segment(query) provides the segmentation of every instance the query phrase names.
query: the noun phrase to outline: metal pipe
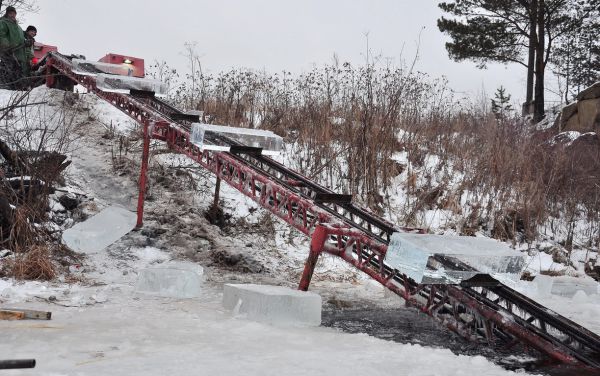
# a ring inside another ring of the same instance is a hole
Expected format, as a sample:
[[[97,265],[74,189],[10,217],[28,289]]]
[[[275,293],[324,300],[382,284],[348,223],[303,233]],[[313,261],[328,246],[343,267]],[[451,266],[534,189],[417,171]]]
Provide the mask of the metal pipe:
[[[312,236],[309,255],[307,259],[298,289],[302,291],[308,291],[311,280],[317,263],[320,255],[323,250],[324,245],[327,237],[327,233],[326,229],[322,226],[317,226]]]
[[[36,359],[24,359],[22,360],[0,360],[0,369],[20,369],[35,368],[36,363]]]

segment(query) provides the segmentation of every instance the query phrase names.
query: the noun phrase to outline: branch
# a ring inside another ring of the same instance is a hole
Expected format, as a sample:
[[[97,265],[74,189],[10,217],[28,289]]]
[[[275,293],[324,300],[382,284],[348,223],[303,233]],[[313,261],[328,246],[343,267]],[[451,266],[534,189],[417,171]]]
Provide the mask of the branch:
[[[42,102],[29,103],[20,105],[13,105],[8,107],[0,108],[0,112],[9,111],[7,112],[14,110],[12,109],[22,108],[30,106],[41,105],[49,103],[46,101]],[[0,120],[2,119],[1,117]]]
[[[9,106],[1,111],[5,111],[0,116],[0,121],[4,119],[10,112],[13,109],[26,98],[30,95],[30,91],[26,91],[19,97]]]

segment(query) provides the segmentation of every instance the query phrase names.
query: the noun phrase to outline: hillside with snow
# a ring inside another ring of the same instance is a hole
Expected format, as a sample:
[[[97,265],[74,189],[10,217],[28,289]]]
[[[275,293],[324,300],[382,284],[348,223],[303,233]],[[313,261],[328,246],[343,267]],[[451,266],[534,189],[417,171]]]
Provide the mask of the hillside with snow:
[[[363,334],[351,334],[329,327],[280,327],[256,323],[221,307],[223,283],[252,283],[278,285],[296,288],[308,254],[309,240],[269,214],[233,188],[221,185],[221,205],[227,218],[224,226],[211,225],[204,215],[212,202],[216,179],[186,157],[170,153],[165,144],[155,141],[152,145],[144,228],[130,233],[100,253],[55,255],[56,276],[45,282],[30,282],[5,277],[0,280],[0,306],[53,311],[53,320],[45,323],[0,321],[0,330],[6,338],[0,345],[0,352],[11,358],[37,358],[37,369],[29,371],[7,371],[6,375],[73,375],[114,373],[118,375],[211,374],[352,374],[461,375],[474,372],[489,375],[514,374],[480,355],[457,355],[446,348],[433,348],[416,334],[411,344],[388,341]],[[141,154],[140,131],[131,119],[92,94],[73,95],[41,87],[34,90],[26,102],[37,104],[13,111],[2,123],[2,132],[17,137],[23,131],[31,149],[39,142],[39,129],[51,130],[48,145],[56,147],[61,140],[60,150],[72,161],[49,201],[48,220],[42,224],[56,241],[62,232],[113,204],[135,211]],[[405,224],[410,203],[423,198],[424,187],[444,187],[443,192],[412,212],[412,223],[435,233],[464,234],[477,196],[492,200],[488,192],[461,191],[452,205],[438,205],[448,192],[455,192],[470,172],[452,165],[447,159],[426,149],[423,158],[415,161],[412,149],[397,153],[393,159],[405,168],[393,177],[381,213],[394,223]],[[513,239],[508,241],[527,254],[528,275],[548,277],[516,281],[512,287],[600,335],[600,297],[597,283],[584,272],[584,262],[591,258],[590,248],[573,248],[567,261],[560,259],[558,231],[528,243]],[[383,288],[335,257],[321,257],[310,289],[322,296],[326,313],[367,307],[371,310],[408,310],[398,298],[386,295]],[[204,272],[201,297],[194,299],[178,299],[145,295],[136,291],[137,276],[143,269],[173,263]],[[301,157],[312,154],[301,142],[291,142],[279,160],[303,171]],[[0,91],[1,107],[6,107],[17,93]],[[472,228],[473,236],[491,236],[484,223]],[[0,266],[7,266],[14,254],[3,252]],[[65,195],[77,201],[76,208],[65,208]],[[402,141],[414,136],[409,131],[399,136]],[[331,174],[330,186],[337,186],[336,173]],[[574,225],[584,230],[586,223],[582,220]]]

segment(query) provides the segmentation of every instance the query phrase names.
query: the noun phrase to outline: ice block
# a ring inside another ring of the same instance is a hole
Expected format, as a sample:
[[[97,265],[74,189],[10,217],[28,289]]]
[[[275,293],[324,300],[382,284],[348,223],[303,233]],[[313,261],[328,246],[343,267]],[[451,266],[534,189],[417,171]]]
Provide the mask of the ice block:
[[[73,72],[80,75],[92,76],[96,76],[99,74],[106,74],[126,76],[133,76],[133,70],[132,66],[124,64],[115,64],[102,62],[98,62],[80,59],[72,59],[73,68]]]
[[[385,260],[387,264],[419,283],[428,284],[457,284],[478,274],[489,274],[495,278],[502,280],[503,278],[518,279],[525,264],[525,257],[519,252],[512,249],[506,244],[492,239],[480,237],[443,236],[439,235],[402,233],[393,233],[390,241]]]
[[[212,144],[205,141],[212,135],[220,135],[225,136],[246,146],[262,149],[262,155],[275,155],[280,153],[283,145],[283,138],[270,131],[208,124],[198,123],[194,123],[192,126],[191,142],[203,150],[207,150],[230,151],[230,145],[220,145]]]
[[[168,89],[168,85],[158,80],[133,77],[104,74],[98,74],[96,77],[96,87],[102,91],[126,94],[131,94],[131,90],[138,91],[153,92],[158,97],[166,97]]]

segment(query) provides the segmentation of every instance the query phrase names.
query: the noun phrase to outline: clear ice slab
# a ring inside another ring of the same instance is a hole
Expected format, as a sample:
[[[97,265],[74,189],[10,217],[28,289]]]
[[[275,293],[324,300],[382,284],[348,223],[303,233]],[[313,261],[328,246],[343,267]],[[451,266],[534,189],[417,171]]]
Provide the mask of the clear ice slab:
[[[196,265],[192,266],[181,263],[166,263],[158,266],[140,270],[135,287],[136,292],[163,297],[169,297],[179,299],[186,299],[199,297],[201,293],[203,271],[202,267]]]
[[[296,325],[319,326],[321,322],[321,313],[322,299],[318,294],[296,290],[279,286],[247,284],[225,284],[223,294],[223,305],[226,309],[233,310],[235,314],[241,314],[254,321],[277,325]]]
[[[512,249],[504,243],[489,238],[433,235],[427,234],[394,233],[391,238],[385,260],[387,264],[419,283],[426,284],[457,284],[478,274],[489,274],[493,277],[500,280],[507,278],[513,280],[518,279],[525,264],[525,257],[519,252]]]
[[[131,65],[123,64],[115,64],[102,62],[98,62],[80,59],[73,59],[72,62],[73,68],[73,72],[80,75],[91,76],[96,76],[99,74],[107,74],[114,75],[129,76],[133,75],[134,70],[133,70]]]
[[[550,290],[551,290],[551,294],[567,297],[572,297],[579,291],[583,291],[587,295],[594,295],[600,293],[600,285],[595,280],[580,278],[565,276],[560,276],[558,277],[551,277],[552,279]],[[537,276],[536,280],[541,276]]]
[[[202,150],[207,150],[230,151],[230,145],[216,145],[206,141],[208,137],[222,135],[239,142],[245,146],[253,147],[262,149],[262,155],[276,155],[280,153],[283,145],[283,138],[270,131],[264,130],[243,128],[199,123],[194,123],[192,127],[191,142]]]
[[[156,97],[167,97],[168,85],[158,80],[134,77],[123,76],[104,74],[98,74],[96,77],[96,85],[99,90],[106,92],[111,92],[125,94],[131,94],[132,90],[138,91],[153,92]]]
[[[95,253],[99,252],[119,239],[128,233],[136,226],[137,218],[136,214],[124,208],[116,206],[110,206],[87,220],[79,223],[63,232],[62,238],[64,243],[72,250],[83,253]]]

